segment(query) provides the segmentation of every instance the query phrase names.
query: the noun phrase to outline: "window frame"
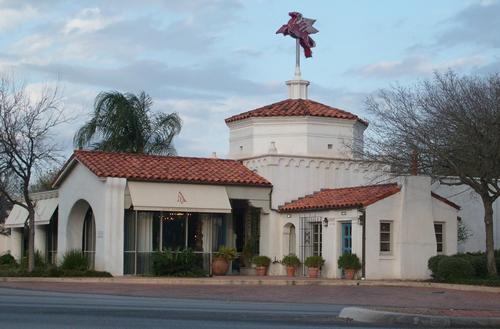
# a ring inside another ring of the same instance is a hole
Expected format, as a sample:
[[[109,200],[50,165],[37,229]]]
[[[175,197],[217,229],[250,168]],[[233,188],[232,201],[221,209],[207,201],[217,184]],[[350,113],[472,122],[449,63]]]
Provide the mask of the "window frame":
[[[379,223],[379,254],[382,256],[389,256],[393,254],[393,234],[394,228],[393,221],[385,220],[380,220]],[[382,231],[382,224],[389,224],[389,231]],[[382,244],[386,244],[388,243],[389,245],[389,250],[387,251],[383,251],[382,248]],[[389,233],[389,240],[382,240],[382,236],[383,232],[385,234]]]
[[[445,222],[435,221],[433,226],[435,235],[436,243],[436,251],[437,255],[444,255],[446,251],[446,242],[445,244],[446,235],[445,226],[446,228]],[[438,237],[438,233],[436,230],[436,225],[440,225],[441,227],[441,232],[439,233],[441,236],[441,242],[438,242],[437,235]],[[439,244],[441,244],[441,251],[439,251]]]
[[[322,222],[312,222],[311,225],[311,237],[312,255],[315,256],[322,256],[322,244],[323,240],[322,233]]]

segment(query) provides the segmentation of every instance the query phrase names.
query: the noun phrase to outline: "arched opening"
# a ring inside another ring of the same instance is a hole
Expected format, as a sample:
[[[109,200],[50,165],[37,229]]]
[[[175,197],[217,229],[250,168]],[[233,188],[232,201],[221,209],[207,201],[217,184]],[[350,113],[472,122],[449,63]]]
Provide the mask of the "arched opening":
[[[95,218],[93,213],[92,208],[89,207],[85,216],[83,224],[82,245],[82,251],[86,257],[89,265],[89,269],[94,269],[95,261],[95,239],[96,235],[95,222]]]
[[[296,234],[295,225],[291,223],[287,223],[284,227],[283,232],[283,251],[285,255],[293,254],[297,254],[296,247]]]
[[[90,270],[95,268],[96,238],[96,229],[95,218],[93,210],[89,203],[84,200],[78,200],[73,206],[68,217],[66,236],[67,236],[67,246],[66,250],[81,250],[87,259]]]

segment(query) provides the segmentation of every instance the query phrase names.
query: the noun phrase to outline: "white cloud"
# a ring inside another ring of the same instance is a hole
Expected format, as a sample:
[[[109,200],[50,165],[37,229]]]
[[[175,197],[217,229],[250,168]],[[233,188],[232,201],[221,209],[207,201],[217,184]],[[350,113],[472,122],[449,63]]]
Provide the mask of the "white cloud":
[[[400,60],[388,61],[382,61],[364,66],[360,68],[347,71],[345,74],[355,74],[367,77],[379,77],[383,78],[404,76],[411,75],[427,75],[435,71],[439,71],[451,69],[458,70],[465,68],[477,67],[486,64],[486,60],[483,56],[477,55],[457,58],[438,62],[432,62],[429,58],[421,56],[412,56],[404,58]]]
[[[37,15],[37,11],[30,5],[27,5],[20,8],[0,8],[0,31],[4,32],[5,31],[10,30],[27,21],[31,19]]]
[[[68,20],[65,24],[62,30],[64,34],[79,33],[85,33],[94,32],[100,30],[109,25],[117,21],[119,19],[116,17],[107,17],[103,16],[99,8],[85,8],[78,13],[75,18]]]

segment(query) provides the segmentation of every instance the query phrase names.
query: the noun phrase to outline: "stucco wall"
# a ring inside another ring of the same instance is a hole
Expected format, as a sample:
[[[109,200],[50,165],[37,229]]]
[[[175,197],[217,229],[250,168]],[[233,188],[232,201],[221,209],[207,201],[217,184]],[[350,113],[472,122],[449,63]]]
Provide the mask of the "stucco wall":
[[[77,164],[59,187],[59,214],[58,237],[58,259],[61,260],[65,252],[74,248],[81,248],[83,219],[88,205],[92,208],[95,217],[96,233],[96,242],[95,269],[108,271],[114,275],[123,275],[123,250],[124,200],[126,180],[119,178],[100,179],[82,165]]]
[[[271,257],[279,259],[288,254],[284,241],[287,237],[286,232],[286,227],[292,223],[295,227],[296,232],[295,249],[295,255],[300,256],[302,247],[300,243],[302,231],[301,230],[301,217],[312,218],[328,219],[328,224],[326,227],[322,222],[322,256],[325,260],[325,264],[321,271],[321,276],[327,278],[336,278],[340,277],[340,271],[337,267],[337,260],[341,252],[341,247],[340,240],[342,223],[352,222],[352,251],[360,256],[362,245],[361,241],[362,231],[362,226],[358,224],[359,212],[355,209],[349,210],[337,210],[304,212],[287,214],[272,212],[270,220],[274,227],[272,232],[276,232],[272,239],[272,248],[264,240],[263,254]],[[276,264],[272,266],[274,275],[285,275],[285,268],[280,264]]]
[[[276,209],[285,203],[315,192],[325,188],[334,188],[372,184],[385,180],[385,175],[378,169],[376,165],[371,165],[361,161],[327,158],[296,157],[280,155],[269,155],[253,159],[243,160],[244,165],[253,170],[268,180],[273,184],[272,203],[272,208]]]
[[[11,241],[10,235],[6,235],[0,234],[0,255],[2,255],[6,253],[9,253],[11,248],[10,247],[10,239]]]
[[[366,278],[371,279],[393,278],[406,279],[424,279],[429,278],[430,273],[427,267],[428,259],[437,254],[434,222],[445,222],[445,254],[456,254],[457,242],[456,238],[457,222],[457,210],[441,201],[431,197],[430,184],[430,177],[410,176],[399,179],[402,187],[401,192],[367,207],[367,269]],[[392,243],[393,249],[392,255],[380,255],[379,238],[379,225],[381,220],[393,221]]]
[[[367,279],[395,279],[400,277],[400,247],[401,211],[401,193],[398,193],[379,201],[371,205],[366,208],[366,273],[365,275]],[[381,255],[379,243],[380,243],[380,221],[392,221],[392,243],[393,249],[391,255]]]
[[[265,117],[261,118],[251,118],[235,122],[229,123],[230,134],[229,139],[230,144],[229,157],[235,159],[240,159],[268,154],[272,141],[280,154],[306,156],[339,157],[346,158],[352,157],[352,150],[345,145],[352,145],[353,139],[361,140],[365,126],[355,121],[331,118],[305,117]],[[327,148],[330,143],[332,148]]]

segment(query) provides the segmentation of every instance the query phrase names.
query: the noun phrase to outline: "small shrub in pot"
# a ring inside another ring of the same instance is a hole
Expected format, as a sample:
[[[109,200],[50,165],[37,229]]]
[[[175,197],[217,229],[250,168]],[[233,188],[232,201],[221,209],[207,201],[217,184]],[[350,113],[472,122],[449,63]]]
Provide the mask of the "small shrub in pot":
[[[212,263],[212,271],[213,275],[225,275],[229,268],[229,262],[237,258],[237,254],[236,249],[231,247],[221,246],[218,252],[214,255],[214,259]]]
[[[271,260],[269,257],[265,256],[254,256],[252,262],[256,265],[256,269],[257,275],[261,276],[265,276],[267,273],[268,268],[271,262]]]
[[[344,253],[346,254],[341,255],[338,260],[338,266],[339,268],[344,270],[345,275],[346,279],[352,280],[361,267],[361,263],[359,259],[356,254]]]
[[[310,278],[318,278],[320,269],[324,265],[325,261],[321,256],[310,256],[308,257],[307,257],[304,263],[308,268],[308,274]]]
[[[296,268],[300,265],[300,261],[298,257],[293,254],[289,254],[291,255],[284,256],[281,262],[282,264],[286,266],[287,272],[287,276],[289,277],[293,277],[295,276]]]

